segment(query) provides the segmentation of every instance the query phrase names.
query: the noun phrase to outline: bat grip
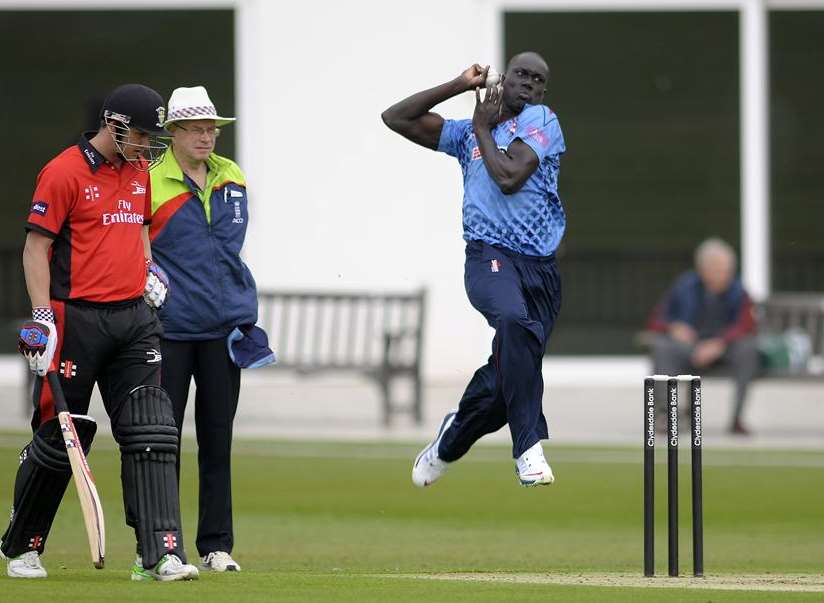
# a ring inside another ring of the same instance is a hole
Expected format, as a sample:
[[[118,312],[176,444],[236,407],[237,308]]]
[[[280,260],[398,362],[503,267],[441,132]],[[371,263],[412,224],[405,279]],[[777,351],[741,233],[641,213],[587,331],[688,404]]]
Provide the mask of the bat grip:
[[[49,371],[44,379],[47,379],[53,395],[56,414],[63,412],[69,412],[68,408],[58,376],[56,372]]]

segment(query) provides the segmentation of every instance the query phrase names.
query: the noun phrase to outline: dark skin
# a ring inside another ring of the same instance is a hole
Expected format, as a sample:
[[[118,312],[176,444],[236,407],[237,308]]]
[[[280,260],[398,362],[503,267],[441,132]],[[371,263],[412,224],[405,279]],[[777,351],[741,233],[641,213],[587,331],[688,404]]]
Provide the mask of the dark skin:
[[[480,88],[484,86],[488,69],[475,63],[455,79],[430,89],[419,92],[395,104],[382,113],[382,119],[389,128],[415,143],[431,149],[437,149],[444,121],[440,115],[431,111],[434,106],[464,92],[476,90],[476,105],[472,121],[473,128],[483,160],[489,174],[505,195],[519,191],[539,164],[539,159],[533,150],[520,139],[515,140],[505,151],[498,150],[491,131],[499,124],[520,114],[526,104],[541,104],[546,90],[548,68],[545,61],[537,53],[528,52],[513,56],[502,79],[502,89],[500,93],[496,87],[488,89],[481,100]]]

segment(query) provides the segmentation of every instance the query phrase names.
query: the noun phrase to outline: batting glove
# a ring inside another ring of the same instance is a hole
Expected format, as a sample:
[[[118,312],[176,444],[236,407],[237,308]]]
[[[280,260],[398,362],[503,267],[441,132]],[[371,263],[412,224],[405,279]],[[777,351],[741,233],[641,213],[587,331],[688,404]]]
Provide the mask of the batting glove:
[[[169,279],[165,272],[154,262],[147,260],[147,278],[144,293],[144,300],[153,308],[160,308],[165,302],[169,289]]]
[[[32,312],[32,319],[23,323],[20,330],[18,341],[18,349],[27,360],[31,371],[40,376],[46,376],[55,353],[58,338],[53,310],[48,307],[35,307]]]

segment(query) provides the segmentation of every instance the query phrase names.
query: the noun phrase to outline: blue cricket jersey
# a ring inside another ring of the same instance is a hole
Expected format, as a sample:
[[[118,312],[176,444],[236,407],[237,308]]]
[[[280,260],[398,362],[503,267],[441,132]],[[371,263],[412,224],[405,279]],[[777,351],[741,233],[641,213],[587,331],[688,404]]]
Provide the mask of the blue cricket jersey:
[[[519,115],[496,126],[491,132],[499,150],[506,150],[513,141],[520,139],[534,151],[539,159],[539,166],[517,193],[507,195],[502,192],[485,167],[470,120],[445,120],[437,149],[457,158],[462,168],[464,183],[463,216],[464,239],[484,241],[489,244],[502,246],[522,254],[534,256],[546,256],[555,252],[565,231],[566,218],[557,189],[561,154],[566,150],[562,132],[556,115],[547,106],[527,104]]]

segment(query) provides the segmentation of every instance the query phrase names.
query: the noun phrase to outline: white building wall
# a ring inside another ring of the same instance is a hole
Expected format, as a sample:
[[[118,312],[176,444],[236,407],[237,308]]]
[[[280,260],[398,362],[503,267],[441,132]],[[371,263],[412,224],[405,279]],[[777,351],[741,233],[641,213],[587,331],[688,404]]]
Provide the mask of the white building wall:
[[[286,12],[281,3],[261,1],[240,2],[238,24],[238,104],[241,163],[249,178],[253,213],[245,253],[261,288],[404,290],[425,286],[429,289],[428,326],[426,335],[425,372],[432,379],[465,379],[488,355],[492,332],[467,302],[463,289],[463,243],[461,237],[461,172],[456,160],[412,144],[385,128],[379,113],[402,97],[452,78],[473,62],[493,62],[489,30],[476,0],[422,1],[411,4],[367,2],[290,2]],[[438,108],[444,116],[469,117],[474,106],[474,96],[467,94]]]

